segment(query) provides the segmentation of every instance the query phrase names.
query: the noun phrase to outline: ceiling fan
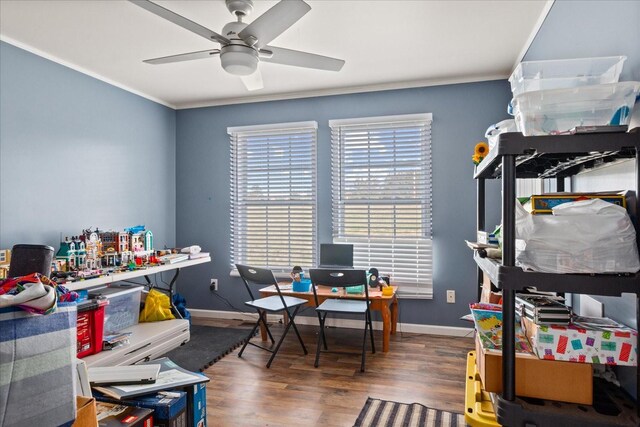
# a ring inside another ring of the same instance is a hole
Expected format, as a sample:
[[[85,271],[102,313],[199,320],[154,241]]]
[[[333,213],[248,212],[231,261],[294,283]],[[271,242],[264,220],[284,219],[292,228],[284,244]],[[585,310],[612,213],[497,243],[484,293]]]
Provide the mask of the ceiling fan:
[[[293,66],[332,71],[338,71],[344,66],[345,60],[267,45],[296,22],[312,8],[302,0],[282,0],[249,24],[242,22],[243,18],[249,15],[253,8],[253,0],[225,0],[228,10],[237,17],[237,21],[228,23],[223,27],[221,35],[165,8],[149,0],[128,0],[132,3],[156,15],[209,40],[220,44],[220,48],[174,55],[145,60],[148,64],[162,64],[206,58],[219,55],[224,70],[231,74],[239,76],[248,90],[257,90],[263,88],[262,78],[258,66],[260,61]]]

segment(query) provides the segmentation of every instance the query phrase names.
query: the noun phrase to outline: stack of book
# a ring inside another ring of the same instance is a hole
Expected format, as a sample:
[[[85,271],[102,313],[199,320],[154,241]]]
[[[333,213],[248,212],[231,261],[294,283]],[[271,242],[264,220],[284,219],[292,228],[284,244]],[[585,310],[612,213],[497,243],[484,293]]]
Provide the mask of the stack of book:
[[[562,300],[555,297],[543,295],[525,294],[518,294],[516,297],[516,312],[537,324],[561,324],[566,325],[570,323],[571,317],[571,310],[561,302]]]
[[[158,260],[163,264],[173,264],[179,262],[185,261],[189,259],[189,254],[177,253],[179,254],[171,254],[158,257]]]

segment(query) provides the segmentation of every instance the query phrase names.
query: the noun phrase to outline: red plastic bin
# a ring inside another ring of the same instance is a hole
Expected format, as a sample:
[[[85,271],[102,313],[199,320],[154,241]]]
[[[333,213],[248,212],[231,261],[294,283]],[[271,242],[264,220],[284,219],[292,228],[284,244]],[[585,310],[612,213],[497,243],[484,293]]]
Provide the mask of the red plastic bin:
[[[80,303],[77,307],[77,357],[80,358],[101,352],[102,348],[105,307],[109,301],[105,299],[96,299]]]

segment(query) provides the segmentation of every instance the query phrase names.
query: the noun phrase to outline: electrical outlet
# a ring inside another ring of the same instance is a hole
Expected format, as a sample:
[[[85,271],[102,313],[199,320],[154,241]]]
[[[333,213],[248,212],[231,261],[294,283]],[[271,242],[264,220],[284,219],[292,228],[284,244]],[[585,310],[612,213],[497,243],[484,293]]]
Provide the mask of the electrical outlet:
[[[210,280],[210,290],[213,291],[218,291],[218,279],[212,278]]]
[[[453,304],[454,302],[455,304],[455,290],[447,290],[447,294],[446,292],[447,298],[447,303]]]

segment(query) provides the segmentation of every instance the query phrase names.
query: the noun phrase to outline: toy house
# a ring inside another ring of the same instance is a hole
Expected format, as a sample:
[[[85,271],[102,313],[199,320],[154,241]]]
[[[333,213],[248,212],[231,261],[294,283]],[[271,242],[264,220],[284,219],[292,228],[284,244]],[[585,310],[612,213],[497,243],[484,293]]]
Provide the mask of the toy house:
[[[83,230],[83,240],[85,244],[86,248],[86,259],[85,268],[92,270],[101,268],[102,265],[101,260],[101,254],[103,250],[103,246],[99,234],[99,230],[92,231],[89,229],[85,229],[87,230]]]
[[[112,231],[107,231],[105,232],[100,232],[99,237],[102,243],[102,249],[106,254],[111,249],[112,252],[118,252],[118,232]]]
[[[147,260],[149,256],[153,255],[154,252],[153,247],[153,233],[149,230],[145,230],[134,233],[132,233],[130,237],[131,241],[130,247],[132,252],[134,256]]]
[[[0,251],[0,280],[7,278],[11,256],[11,250],[7,249],[3,249],[1,250]]]
[[[60,243],[60,247],[56,255],[55,259],[59,270],[68,272],[69,271],[75,270],[76,266],[76,248],[75,243],[67,238],[64,239],[66,240]]]
[[[118,232],[118,238],[117,251],[120,255],[120,260],[121,264],[127,264],[132,258],[132,253],[130,249],[130,237],[129,233],[125,232]]]
[[[87,268],[87,253],[86,246],[83,240],[78,237],[74,237],[73,239],[75,247],[75,265],[77,269],[82,270]],[[95,268],[94,266],[90,268]]]

